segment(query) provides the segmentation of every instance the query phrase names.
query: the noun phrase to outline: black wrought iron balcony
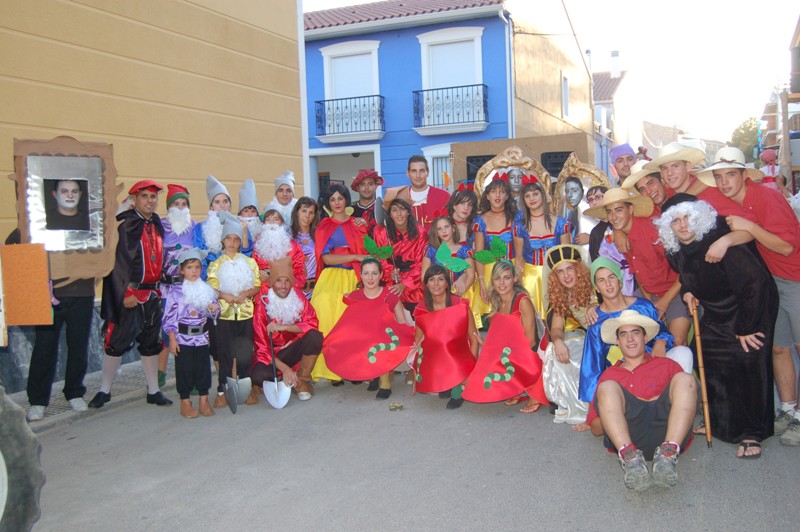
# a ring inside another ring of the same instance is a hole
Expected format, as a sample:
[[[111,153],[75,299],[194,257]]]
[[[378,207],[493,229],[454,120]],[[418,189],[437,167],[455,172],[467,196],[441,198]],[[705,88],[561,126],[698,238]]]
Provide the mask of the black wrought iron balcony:
[[[353,134],[385,131],[384,110],[384,97],[378,95],[316,101],[316,126],[317,136]]]
[[[419,128],[465,124],[488,123],[488,87],[484,84],[470,85],[435,89],[414,91],[414,127]]]

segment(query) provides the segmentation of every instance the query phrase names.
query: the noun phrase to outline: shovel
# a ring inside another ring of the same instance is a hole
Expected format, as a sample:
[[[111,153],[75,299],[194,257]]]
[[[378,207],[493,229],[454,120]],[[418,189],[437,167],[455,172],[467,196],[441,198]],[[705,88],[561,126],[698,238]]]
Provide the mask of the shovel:
[[[267,330],[267,335],[269,339],[270,349],[272,355],[273,383],[264,383],[263,390],[268,403],[276,409],[282,409],[288,402],[291,396],[291,388],[282,381],[279,382],[277,376],[277,370],[275,361],[277,354],[274,348],[272,336]],[[271,320],[267,314],[267,325]],[[266,296],[262,296],[262,304],[264,300]]]
[[[236,414],[236,405],[243,404],[251,392],[252,384],[250,377],[239,379],[238,376],[235,354],[230,354],[233,358],[232,373],[233,377],[227,377],[226,398],[232,413]],[[238,306],[234,306],[234,310],[237,318],[237,331],[235,342],[235,347],[238,348],[239,339],[238,330]]]

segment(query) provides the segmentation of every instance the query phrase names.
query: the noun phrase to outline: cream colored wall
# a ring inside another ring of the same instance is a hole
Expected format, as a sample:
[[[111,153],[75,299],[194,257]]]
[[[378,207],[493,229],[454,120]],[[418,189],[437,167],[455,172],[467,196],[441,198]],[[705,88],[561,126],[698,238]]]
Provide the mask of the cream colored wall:
[[[262,205],[274,195],[273,179],[289,168],[298,178],[297,195],[301,195],[303,171],[296,1],[280,0],[35,0],[3,0],[0,30],[0,175],[13,173],[13,138],[46,139],[65,134],[83,141],[109,142],[114,145],[115,165],[126,187],[141,178],[153,178],[162,183],[183,183],[191,190],[193,211],[199,218],[208,209],[204,190],[206,174],[213,174],[228,186],[236,206],[241,180],[255,178]],[[13,184],[4,179],[0,183],[0,234],[5,235],[16,225]]]

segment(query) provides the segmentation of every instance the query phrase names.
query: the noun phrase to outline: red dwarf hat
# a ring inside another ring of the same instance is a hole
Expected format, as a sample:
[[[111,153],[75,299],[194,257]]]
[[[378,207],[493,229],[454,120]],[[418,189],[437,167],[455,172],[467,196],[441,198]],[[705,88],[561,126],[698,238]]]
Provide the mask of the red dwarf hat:
[[[167,196],[166,203],[168,208],[175,200],[182,198],[186,199],[188,205],[189,203],[189,193],[187,188],[183,186],[175,184],[167,184]]]
[[[351,190],[358,191],[358,186],[363,180],[367,179],[371,179],[375,180],[376,185],[379,186],[383,184],[384,182],[383,178],[373,169],[362,169],[354,179],[351,185]]]
[[[137,194],[141,191],[146,189],[157,193],[163,190],[163,186],[162,186],[153,180],[145,179],[147,180],[142,180],[134,184],[129,191],[128,194],[132,196]]]

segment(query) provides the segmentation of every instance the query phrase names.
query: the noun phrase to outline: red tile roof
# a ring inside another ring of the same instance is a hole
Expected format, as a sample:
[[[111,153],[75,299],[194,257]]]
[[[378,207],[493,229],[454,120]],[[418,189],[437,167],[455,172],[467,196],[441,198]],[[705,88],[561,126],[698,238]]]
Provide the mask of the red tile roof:
[[[610,102],[613,98],[620,84],[624,77],[626,72],[622,71],[619,77],[611,79],[611,72],[596,72],[592,74],[593,88],[593,102]]]
[[[488,6],[502,5],[503,0],[389,0],[372,3],[305,13],[304,18],[304,25],[306,31],[332,27],[419,15]]]

